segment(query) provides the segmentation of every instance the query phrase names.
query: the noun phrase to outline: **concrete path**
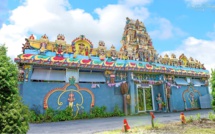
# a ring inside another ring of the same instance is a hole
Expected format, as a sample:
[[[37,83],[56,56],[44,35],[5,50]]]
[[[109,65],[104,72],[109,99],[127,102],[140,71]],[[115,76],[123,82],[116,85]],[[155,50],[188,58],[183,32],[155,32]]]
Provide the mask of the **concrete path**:
[[[60,122],[48,123],[34,124],[30,124],[30,129],[27,134],[36,133],[41,134],[52,133],[56,133],[61,134],[59,133],[70,134],[90,134],[103,131],[108,130],[122,129],[123,123],[123,119],[126,117],[112,117],[108,118],[104,118],[90,119],[80,120],[68,121]],[[145,115],[139,116],[127,116],[126,118],[131,128],[136,126],[147,125],[151,123],[151,118],[149,114]],[[180,112],[175,112],[177,113],[155,113],[155,122],[162,123],[175,122],[180,121],[179,116],[180,116]],[[184,112],[186,117],[188,117],[191,115],[195,115],[199,113],[201,114],[201,117],[208,117],[208,112],[214,112],[210,109],[206,109],[204,110],[186,111]]]

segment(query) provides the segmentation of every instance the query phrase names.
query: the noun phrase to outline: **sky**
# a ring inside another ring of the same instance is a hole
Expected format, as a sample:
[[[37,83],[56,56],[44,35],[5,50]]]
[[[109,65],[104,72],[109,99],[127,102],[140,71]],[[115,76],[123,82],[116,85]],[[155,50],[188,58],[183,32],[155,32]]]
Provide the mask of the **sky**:
[[[208,70],[215,67],[215,0],[55,0],[57,1],[49,0],[1,0],[0,9],[0,44],[5,44],[8,48],[8,56],[14,59],[17,55],[22,53],[22,44],[25,43],[25,38],[33,34],[34,34],[38,40],[43,34],[47,34],[50,40],[54,41],[58,34],[64,34],[68,44],[71,44],[72,40],[81,35],[85,35],[93,44],[96,49],[100,40],[104,41],[108,49],[113,44],[118,50],[121,46],[120,42],[127,17],[135,20],[138,19],[144,23],[148,32],[152,39],[153,44],[158,53],[161,55],[175,53],[178,58],[183,52],[188,58],[192,57],[203,63]]]

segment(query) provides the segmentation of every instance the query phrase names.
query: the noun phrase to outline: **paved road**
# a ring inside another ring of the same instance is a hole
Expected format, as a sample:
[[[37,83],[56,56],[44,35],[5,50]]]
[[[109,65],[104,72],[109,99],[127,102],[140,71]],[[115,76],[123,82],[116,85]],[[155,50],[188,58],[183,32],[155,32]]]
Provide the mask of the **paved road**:
[[[108,118],[104,118],[90,119],[80,120],[68,121],[60,122],[48,123],[34,124],[30,124],[30,129],[27,134],[35,133],[42,134],[51,133],[55,133],[76,134],[90,134],[103,131],[108,130],[122,129],[123,124],[123,120],[125,117],[112,117]],[[144,125],[147,125],[151,123],[151,119],[149,114],[146,115],[138,116],[128,116],[126,117],[129,124],[131,128],[132,127]],[[166,123],[170,122],[179,121],[179,118],[180,112],[175,112],[177,113],[155,113],[155,117],[156,121],[160,123]],[[213,112],[212,111],[211,109],[205,109],[205,110],[185,111],[185,116],[195,115],[199,113],[201,114],[201,117],[207,117],[209,112]]]

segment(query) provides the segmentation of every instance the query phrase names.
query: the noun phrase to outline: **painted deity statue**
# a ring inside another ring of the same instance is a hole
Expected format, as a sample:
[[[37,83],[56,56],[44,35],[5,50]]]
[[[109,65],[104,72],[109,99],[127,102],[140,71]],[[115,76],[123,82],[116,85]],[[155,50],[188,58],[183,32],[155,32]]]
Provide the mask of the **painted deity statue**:
[[[57,47],[55,51],[58,56],[63,56],[64,52],[63,46],[60,44],[58,45],[57,46]]]
[[[48,38],[45,33],[41,38],[40,41],[41,41],[40,46],[40,53],[43,53],[47,51],[47,46]]]
[[[79,52],[77,52],[81,55],[85,55],[85,44],[81,43],[77,45],[79,45]]]
[[[170,65],[175,66],[179,65],[178,64],[178,59],[177,59],[175,54],[172,53],[170,57]]]
[[[195,106],[195,101],[194,94],[191,92],[189,96],[189,100],[192,108],[196,107]]]
[[[43,53],[47,51],[47,50],[46,47],[47,49],[47,44],[44,42],[43,41],[40,45],[40,53]]]
[[[26,37],[25,40],[26,41],[25,44],[21,44],[23,45],[22,50],[24,55],[25,49],[30,49],[31,47],[30,48],[30,43],[28,39]]]
[[[99,45],[97,49],[97,55],[99,56],[100,60],[104,60],[106,57],[106,50],[105,43],[103,41],[99,41]]]
[[[158,93],[158,97],[156,98],[158,105],[159,110],[161,111],[162,109],[162,98],[160,93]]]
[[[63,56],[63,55],[65,51],[66,44],[65,40],[65,36],[62,34],[58,34],[57,39],[56,41],[55,39],[55,47],[54,48],[57,56]]]

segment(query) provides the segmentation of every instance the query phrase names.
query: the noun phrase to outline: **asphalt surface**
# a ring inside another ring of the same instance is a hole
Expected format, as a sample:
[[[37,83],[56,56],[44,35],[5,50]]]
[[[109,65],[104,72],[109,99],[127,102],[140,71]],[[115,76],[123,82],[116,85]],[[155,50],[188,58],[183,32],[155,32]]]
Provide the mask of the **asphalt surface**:
[[[123,125],[123,121],[125,117],[126,118],[131,128],[137,126],[147,125],[151,123],[151,118],[149,114],[145,115],[141,115],[122,117],[116,117],[102,118],[90,119],[78,120],[59,122],[46,123],[36,124],[30,124],[30,128],[28,132],[28,134],[36,133],[41,134],[54,134],[52,133],[61,134],[61,133],[68,134],[92,134],[98,132],[109,130],[122,129]],[[155,117],[155,122],[162,123],[164,123],[175,122],[180,121],[179,115],[180,117],[180,112],[177,112],[173,113],[154,113]],[[202,110],[186,111],[184,113],[187,118],[191,115],[195,115],[199,113],[200,113],[201,117],[208,117],[208,112],[214,112],[210,109],[206,109]]]

